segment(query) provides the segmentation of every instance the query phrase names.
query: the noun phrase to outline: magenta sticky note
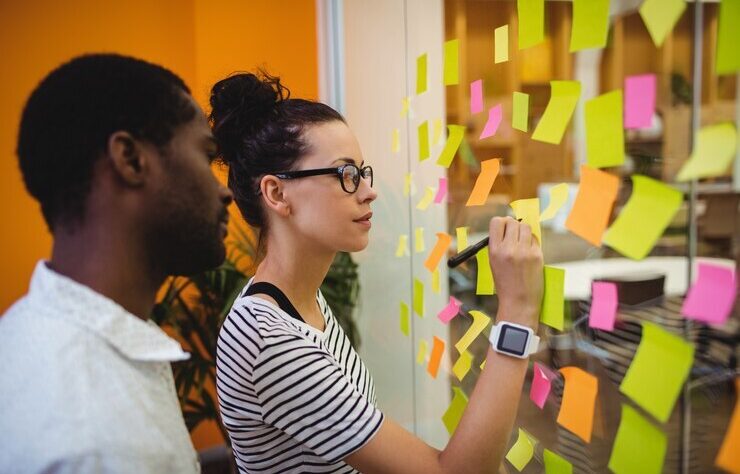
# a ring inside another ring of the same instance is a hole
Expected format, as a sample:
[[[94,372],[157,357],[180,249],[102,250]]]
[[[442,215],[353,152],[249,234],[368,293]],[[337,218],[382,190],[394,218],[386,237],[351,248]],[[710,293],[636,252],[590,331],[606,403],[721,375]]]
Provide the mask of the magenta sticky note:
[[[470,84],[470,112],[473,114],[479,113],[483,111],[483,83],[482,79],[480,79],[475,81]]]
[[[439,178],[439,185],[434,199],[434,203],[440,204],[445,197],[447,193],[447,188],[448,184],[447,182],[447,178]]]
[[[592,282],[592,296],[591,307],[589,315],[589,327],[609,331],[613,331],[618,307],[618,298],[617,287],[615,283],[607,282]]]
[[[454,297],[450,296],[449,304],[437,314],[438,317],[441,322],[446,324],[458,314],[462,303]]]
[[[624,104],[624,126],[628,129],[643,128],[650,127],[656,104],[656,76],[652,74],[630,76],[625,79]]]
[[[701,262],[698,266],[697,278],[686,294],[681,312],[686,318],[713,324],[721,324],[725,322],[731,313],[736,295],[737,294],[734,269]]]
[[[533,377],[530,392],[530,399],[541,409],[543,408],[549,394],[551,387],[551,381],[555,376],[548,368],[536,362],[535,361],[533,369]]]
[[[486,138],[494,135],[496,132],[501,122],[502,118],[502,108],[501,103],[489,109],[489,113],[488,120],[479,138],[480,139]]]

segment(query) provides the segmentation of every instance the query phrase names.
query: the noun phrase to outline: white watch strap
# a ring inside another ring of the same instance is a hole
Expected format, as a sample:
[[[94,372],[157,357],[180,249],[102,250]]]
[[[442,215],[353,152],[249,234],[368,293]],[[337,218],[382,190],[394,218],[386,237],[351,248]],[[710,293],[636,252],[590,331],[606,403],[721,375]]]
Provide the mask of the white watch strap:
[[[536,353],[538,350],[540,339],[531,328],[519,324],[508,322],[504,322],[493,325],[490,335],[489,340],[495,351],[501,352],[496,348],[500,334],[500,329],[502,325],[508,325],[529,331],[529,336],[525,354],[521,357],[524,358]],[[508,353],[507,353],[509,355],[513,355]]]

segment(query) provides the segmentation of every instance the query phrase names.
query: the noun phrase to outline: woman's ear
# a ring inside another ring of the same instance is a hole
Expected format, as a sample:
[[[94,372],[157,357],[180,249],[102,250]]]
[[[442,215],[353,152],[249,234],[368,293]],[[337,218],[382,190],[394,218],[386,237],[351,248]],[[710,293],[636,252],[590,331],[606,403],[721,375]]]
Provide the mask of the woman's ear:
[[[146,176],[149,170],[149,165],[148,161],[149,157],[143,148],[141,142],[135,139],[129,132],[123,131],[118,131],[111,134],[108,140],[107,147],[107,156],[116,175],[126,186],[139,187],[145,183]]]
[[[264,175],[260,182],[260,188],[264,203],[268,208],[282,217],[286,217],[290,215],[291,209],[285,191],[283,181],[272,175]]]

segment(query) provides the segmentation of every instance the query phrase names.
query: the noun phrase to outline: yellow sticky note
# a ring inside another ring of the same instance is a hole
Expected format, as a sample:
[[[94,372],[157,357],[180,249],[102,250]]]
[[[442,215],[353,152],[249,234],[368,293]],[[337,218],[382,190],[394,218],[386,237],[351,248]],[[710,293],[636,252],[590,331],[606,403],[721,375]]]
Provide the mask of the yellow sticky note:
[[[431,284],[433,293],[438,294],[441,292],[440,276],[440,272],[439,268],[436,268],[432,274],[432,282]]]
[[[407,173],[404,177],[404,189],[403,194],[404,196],[415,195],[416,191],[415,184],[413,181],[413,177],[412,173]]]
[[[394,153],[398,153],[400,150],[400,130],[396,128],[396,129],[393,130],[392,134],[392,138],[391,151]]]
[[[519,428],[517,440],[505,456],[506,460],[512,464],[516,470],[521,472],[531,460],[534,454],[534,442],[523,429]]]
[[[544,221],[553,218],[567,201],[569,193],[569,187],[567,183],[562,183],[552,186],[549,190],[549,199],[547,208],[540,214],[540,221]]]
[[[406,97],[402,98],[402,105],[400,114],[402,118],[410,114],[410,107],[411,97]]]
[[[416,63],[417,67],[416,88],[416,95],[426,92],[427,88],[427,54],[425,53],[417,57],[417,61]]]
[[[479,365],[480,370],[483,370],[486,364],[486,360],[482,360],[484,361],[480,364],[480,367]]]
[[[591,441],[595,406],[598,389],[598,379],[592,375],[577,367],[565,367],[560,370],[565,380],[565,385],[561,407],[557,420],[558,424],[575,434],[587,443]]]
[[[476,206],[485,204],[500,169],[500,159],[490,159],[481,162],[481,171],[476,180],[475,184],[467,201],[465,206]]]
[[[409,255],[408,235],[402,233],[399,237],[398,245],[395,254],[396,257],[402,257],[405,255]]]
[[[717,38],[716,74],[731,74],[740,71],[740,55],[736,46],[740,43],[740,0],[723,0],[720,5],[719,10],[719,22]]]
[[[544,38],[544,0],[517,0],[517,6],[519,26],[518,31],[518,49],[522,50],[538,44],[542,42]]]
[[[587,163],[592,167],[596,168],[620,166],[624,163],[623,95],[621,90],[616,90],[587,101],[585,105],[586,137]]]
[[[686,7],[685,0],[646,0],[638,10],[657,48],[661,46],[665,38],[671,31],[682,15]]]
[[[445,255],[452,241],[452,237],[448,234],[444,232],[436,232],[437,241],[424,264],[425,268],[431,272],[434,272],[443,256]]]
[[[693,363],[694,353],[694,347],[682,338],[671,333],[652,323],[644,321],[642,325],[642,336],[640,344],[620,386],[620,391],[628,396],[654,417],[665,424],[671,414],[684,382],[688,376]]]
[[[423,365],[426,359],[426,355],[428,351],[428,344],[426,340],[422,340],[419,342],[419,346],[418,348],[416,361],[418,365]]]
[[[581,86],[578,81],[551,81],[551,96],[545,111],[532,136],[532,139],[553,144],[559,144],[561,141],[580,96]]]
[[[564,290],[565,270],[548,266],[544,266],[544,291],[540,318],[540,322],[558,330],[562,331],[564,323]]]
[[[444,147],[437,161],[437,164],[447,168],[450,166],[452,161],[455,156],[464,136],[465,126],[457,125],[448,125],[448,137]]]
[[[693,151],[689,159],[683,166],[679,172],[676,179],[680,182],[703,178],[720,176],[726,173],[735,155],[737,144],[737,134],[733,123],[721,123],[721,124],[703,127],[698,131]]]
[[[416,207],[416,209],[421,210],[426,210],[432,202],[434,198],[435,192],[434,188],[427,186],[425,189],[425,194],[419,202]]]
[[[662,473],[667,444],[667,438],[664,433],[627,404],[622,404],[620,424],[614,442],[608,466],[611,471],[616,474],[630,474],[634,473],[649,474],[658,474]]]
[[[477,266],[477,276],[476,295],[493,295],[495,291],[494,283],[489,259],[488,248],[483,248],[477,252],[476,256]]]
[[[419,153],[419,161],[424,161],[430,157],[429,133],[428,126],[428,121],[425,120],[419,125],[417,130]]]
[[[421,253],[425,251],[424,230],[422,227],[417,227],[415,230],[415,253]]]
[[[606,46],[607,40],[609,21],[609,0],[573,0],[573,21],[571,30],[570,47],[570,52],[591,48],[602,48]]]
[[[444,43],[444,73],[443,82],[445,86],[450,85],[455,85],[459,83],[459,40],[453,39]]]
[[[524,132],[528,131],[529,96],[528,94],[514,91],[513,94],[513,103],[512,126],[513,128]]]
[[[432,142],[433,145],[437,145],[439,142],[441,138],[442,134],[442,120],[438,118],[439,119],[435,119],[433,123]]]
[[[481,311],[473,310],[469,312],[473,318],[473,322],[466,332],[455,345],[456,348],[460,354],[465,352],[473,341],[488,325],[491,321],[491,318]]]
[[[508,24],[495,29],[494,36],[494,43],[495,47],[494,58],[496,64],[508,61],[509,57],[509,43],[508,39],[509,35],[509,29]]]
[[[459,381],[462,381],[465,376],[469,371],[471,367],[473,358],[472,354],[468,351],[464,351],[459,357],[453,366],[452,371]]]
[[[514,211],[516,218],[529,225],[532,231],[532,235],[537,238],[538,242],[542,242],[540,223],[540,209],[539,198],[531,198],[529,199],[522,199],[511,202],[510,206]]]
[[[611,214],[613,205],[618,193],[620,181],[618,177],[582,164],[581,169],[581,177],[577,196],[571,211],[566,221],[566,228],[572,232],[595,246],[600,246],[603,234],[608,224]]]
[[[453,393],[453,398],[448,408],[442,417],[442,420],[447,430],[449,435],[453,434],[468,404],[468,399],[464,392],[458,387],[452,387]]]
[[[717,466],[729,472],[740,472],[740,449],[737,448],[740,446],[740,378],[735,378],[736,396],[736,403],[726,432],[715,462]]]
[[[424,317],[424,311],[425,307],[424,302],[424,286],[423,282],[418,279],[414,278],[413,291],[413,309],[416,314],[420,317]]]
[[[456,227],[456,231],[457,251],[458,253],[468,247],[468,233],[469,227],[465,226],[466,227]]]
[[[572,474],[573,470],[572,464],[554,452],[544,448],[543,455],[543,462],[545,466],[545,474]]]
[[[404,301],[400,302],[399,322],[400,330],[405,336],[409,336],[410,330],[410,319],[409,314],[410,314],[408,305]]]
[[[612,225],[605,233],[603,239],[604,243],[628,257],[634,259],[639,260],[647,256],[674,216],[683,202],[683,194],[679,191],[654,179],[639,175],[632,175],[633,188],[632,195]]]

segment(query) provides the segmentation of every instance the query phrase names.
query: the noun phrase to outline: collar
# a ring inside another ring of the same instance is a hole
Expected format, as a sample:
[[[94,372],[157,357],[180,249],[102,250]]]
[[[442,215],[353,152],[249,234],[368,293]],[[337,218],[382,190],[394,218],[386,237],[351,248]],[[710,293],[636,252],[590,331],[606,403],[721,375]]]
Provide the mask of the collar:
[[[104,340],[129,359],[140,361],[177,361],[189,359],[190,354],[184,351],[179,343],[168,335],[151,320],[145,321],[127,311],[114,301],[75,281],[50,269],[44,260],[37,262],[30,284],[29,298],[36,308],[47,316],[68,322],[92,333]]]

